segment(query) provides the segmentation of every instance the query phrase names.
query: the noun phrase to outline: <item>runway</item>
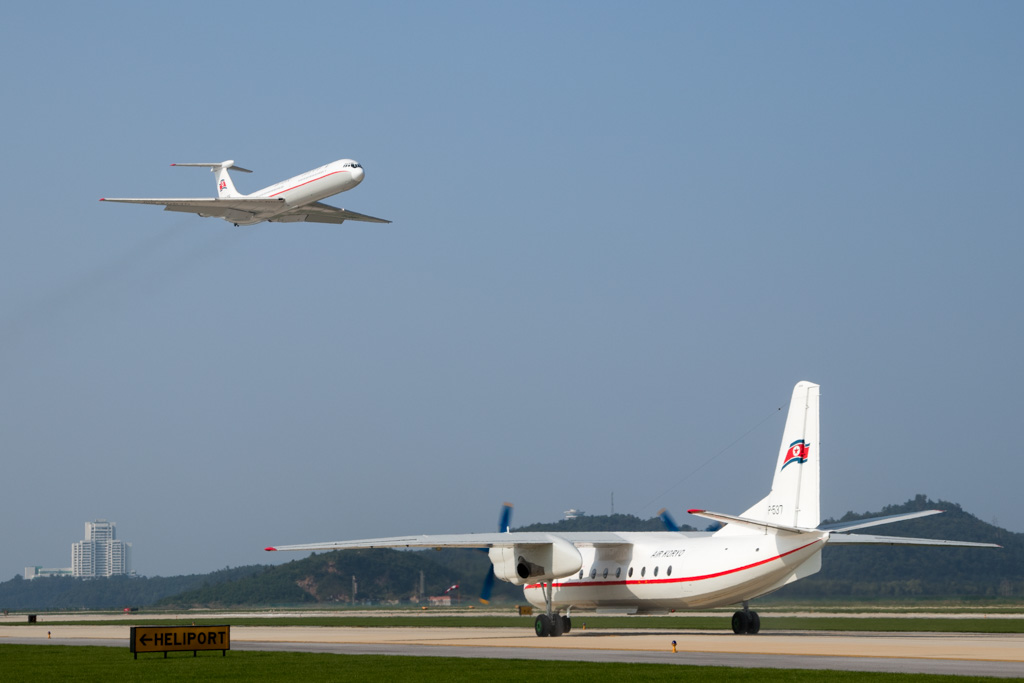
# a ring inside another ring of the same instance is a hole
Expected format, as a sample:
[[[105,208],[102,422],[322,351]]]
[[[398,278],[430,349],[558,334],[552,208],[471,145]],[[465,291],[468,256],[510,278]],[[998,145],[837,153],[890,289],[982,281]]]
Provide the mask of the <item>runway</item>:
[[[787,631],[767,631],[755,636],[739,636],[719,632],[684,630],[576,630],[559,638],[537,638],[530,630],[521,628],[386,628],[238,626],[231,629],[232,650],[266,650],[358,654],[557,660],[561,661],[636,662],[683,665],[836,670],[905,673],[925,673],[1024,678],[1024,634],[984,634]],[[129,626],[0,625],[0,643],[74,645],[98,645],[128,648]],[[677,653],[672,653],[671,640],[677,642]]]

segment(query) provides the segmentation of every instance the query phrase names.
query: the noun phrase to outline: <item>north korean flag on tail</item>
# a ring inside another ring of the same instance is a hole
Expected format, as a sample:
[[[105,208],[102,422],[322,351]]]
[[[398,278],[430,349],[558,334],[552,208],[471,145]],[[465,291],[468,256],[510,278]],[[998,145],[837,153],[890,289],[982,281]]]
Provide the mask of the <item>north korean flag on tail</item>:
[[[809,452],[809,447],[803,439],[795,441],[791,444],[785,456],[782,469],[794,462],[802,464],[807,461]]]

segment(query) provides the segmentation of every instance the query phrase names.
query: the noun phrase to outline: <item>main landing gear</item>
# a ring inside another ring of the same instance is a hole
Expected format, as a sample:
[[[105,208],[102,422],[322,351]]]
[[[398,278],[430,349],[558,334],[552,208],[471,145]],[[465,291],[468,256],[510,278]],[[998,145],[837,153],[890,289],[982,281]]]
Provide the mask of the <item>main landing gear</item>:
[[[544,614],[536,617],[535,622],[535,629],[536,635],[540,637],[555,636],[559,636],[570,632],[571,628],[571,617],[555,614],[551,616]]]
[[[571,619],[568,614],[564,615],[560,615],[553,612],[551,603],[552,585],[548,582],[542,586],[542,591],[545,598],[546,606],[546,613],[536,617],[535,622],[535,632],[538,637],[559,636],[571,632]]]
[[[756,612],[749,610],[749,604],[745,601],[743,603],[743,610],[735,612],[732,617],[732,629],[735,634],[757,634],[760,629],[760,620],[759,616]]]

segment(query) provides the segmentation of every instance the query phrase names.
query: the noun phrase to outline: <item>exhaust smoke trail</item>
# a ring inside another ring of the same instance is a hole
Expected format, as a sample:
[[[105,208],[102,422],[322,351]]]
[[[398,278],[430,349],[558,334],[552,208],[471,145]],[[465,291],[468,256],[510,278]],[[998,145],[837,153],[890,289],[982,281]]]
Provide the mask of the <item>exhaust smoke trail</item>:
[[[44,329],[49,325],[94,303],[104,301],[104,290],[135,293],[140,290],[151,292],[161,289],[197,265],[219,256],[250,234],[252,230],[237,230],[219,231],[197,245],[175,256],[168,254],[168,244],[186,235],[181,229],[195,220],[190,217],[150,235],[112,260],[61,284],[55,289],[39,297],[0,320],[0,351],[5,354],[31,334]]]

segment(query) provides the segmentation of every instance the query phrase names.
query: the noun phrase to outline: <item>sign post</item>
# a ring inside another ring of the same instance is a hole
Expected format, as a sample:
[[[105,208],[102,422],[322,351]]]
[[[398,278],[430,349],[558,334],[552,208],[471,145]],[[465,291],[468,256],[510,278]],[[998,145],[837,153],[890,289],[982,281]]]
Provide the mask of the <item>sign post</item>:
[[[136,659],[139,652],[163,652],[166,659],[168,651],[192,651],[195,657],[198,650],[221,650],[224,657],[230,646],[230,625],[221,626],[145,626],[131,627],[130,650]]]

